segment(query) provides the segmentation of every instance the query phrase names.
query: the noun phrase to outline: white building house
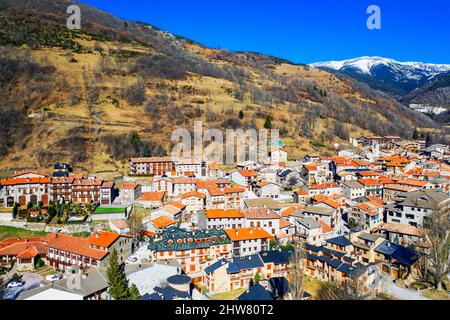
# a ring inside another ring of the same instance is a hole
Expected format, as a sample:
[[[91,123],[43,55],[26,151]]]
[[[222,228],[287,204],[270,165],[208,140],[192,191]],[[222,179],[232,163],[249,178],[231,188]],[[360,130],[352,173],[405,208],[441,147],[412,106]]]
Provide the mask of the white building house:
[[[280,188],[281,188],[280,184],[274,182],[266,181],[262,181],[258,183],[257,183],[255,187],[255,192],[257,196],[262,197],[272,197],[270,198],[278,197],[280,194]]]
[[[262,207],[262,208],[253,207],[244,209],[242,212],[245,217],[245,227],[251,227],[262,228],[271,235],[274,236],[280,233],[280,222],[281,216],[276,213],[271,209]]]
[[[386,206],[385,210],[386,222],[389,223],[399,223],[416,227],[422,227],[424,218],[438,211],[450,207],[450,197],[445,193],[432,190],[420,190],[418,191],[405,193],[398,196],[394,204]]]
[[[203,213],[199,213],[198,223],[200,228],[205,229],[216,229],[235,228],[239,228],[244,227],[245,223],[245,216],[240,210],[236,209],[206,209]]]
[[[365,194],[366,190],[364,185],[356,181],[350,181],[342,183],[342,191],[344,196],[352,200],[361,197],[365,196]]]
[[[234,257],[239,257],[252,255],[269,249],[269,242],[272,237],[268,232],[261,228],[234,228],[230,229],[225,229],[225,231],[231,240],[233,244],[232,252]]]
[[[205,208],[206,202],[206,195],[202,193],[194,191],[193,192],[189,192],[181,195],[181,199],[180,202],[186,206],[185,212],[190,213],[195,213],[201,211]]]

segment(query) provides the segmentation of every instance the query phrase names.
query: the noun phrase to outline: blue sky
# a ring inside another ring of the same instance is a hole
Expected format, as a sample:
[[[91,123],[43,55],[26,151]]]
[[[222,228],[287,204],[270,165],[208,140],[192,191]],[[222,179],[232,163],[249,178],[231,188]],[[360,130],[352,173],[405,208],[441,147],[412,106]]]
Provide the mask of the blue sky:
[[[364,56],[380,56],[392,58],[401,61],[420,61],[434,63],[450,63],[450,1],[444,0],[273,0],[182,1],[177,0],[81,0],[87,3],[121,18],[146,22],[173,33],[187,37],[211,47],[242,51],[251,51],[260,52],[288,59],[298,63],[307,63],[330,60],[340,60]],[[382,30],[370,30],[366,28],[367,6],[377,4],[381,9]]]

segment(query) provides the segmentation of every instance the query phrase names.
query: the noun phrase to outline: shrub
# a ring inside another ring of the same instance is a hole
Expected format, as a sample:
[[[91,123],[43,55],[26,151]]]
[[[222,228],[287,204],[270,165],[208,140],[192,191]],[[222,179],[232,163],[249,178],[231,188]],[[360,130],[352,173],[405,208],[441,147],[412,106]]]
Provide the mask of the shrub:
[[[45,264],[42,259],[39,258],[36,263],[35,267],[38,269],[44,266]]]
[[[231,118],[226,120],[222,123],[222,127],[225,128],[230,128],[234,129],[241,128],[242,126],[242,121],[238,119],[234,118]]]
[[[122,92],[122,98],[126,100],[130,105],[135,106],[141,105],[146,101],[147,97],[145,91],[145,86],[143,82],[139,81],[135,83],[130,85],[129,86],[124,88]]]

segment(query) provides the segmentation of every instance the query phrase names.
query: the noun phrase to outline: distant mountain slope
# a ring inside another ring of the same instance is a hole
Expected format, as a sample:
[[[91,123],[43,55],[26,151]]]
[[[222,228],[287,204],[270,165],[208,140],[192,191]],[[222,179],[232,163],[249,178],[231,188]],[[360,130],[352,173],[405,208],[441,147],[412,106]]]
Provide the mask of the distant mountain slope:
[[[430,64],[418,62],[400,62],[390,59],[378,57],[362,57],[354,59],[341,61],[320,62],[311,64],[311,66],[327,70],[340,72],[348,75],[359,81],[365,82],[373,88],[397,95],[403,95],[423,85],[433,78],[443,73],[450,71],[450,65]]]
[[[437,76],[422,86],[409,93],[400,100],[406,104],[423,104],[442,107],[450,109],[450,71],[445,73]]]
[[[351,78],[303,65],[295,65],[285,60],[256,53],[227,51],[208,48],[193,41],[176,36],[147,24],[122,20],[89,6],[82,5],[82,30],[72,32],[66,28],[66,7],[73,2],[64,0],[0,0],[0,118],[0,169],[32,167],[47,168],[56,161],[72,162],[78,171],[102,175],[117,175],[119,171],[126,172],[128,158],[135,156],[155,156],[169,154],[172,148],[171,133],[175,128],[186,128],[192,130],[194,121],[201,120],[206,128],[230,128],[257,129],[268,127],[277,128],[292,158],[314,152],[334,153],[334,144],[346,145],[350,134],[401,135],[410,139],[415,128],[442,133],[439,125],[427,116],[414,112],[389,96]]]

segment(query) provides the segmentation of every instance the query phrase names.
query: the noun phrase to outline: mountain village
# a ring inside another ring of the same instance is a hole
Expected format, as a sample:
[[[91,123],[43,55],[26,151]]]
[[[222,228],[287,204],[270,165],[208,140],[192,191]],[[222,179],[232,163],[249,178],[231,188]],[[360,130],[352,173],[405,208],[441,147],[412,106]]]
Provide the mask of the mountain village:
[[[77,174],[69,164],[55,163],[53,176],[44,175],[35,170],[25,170],[0,181],[0,225],[36,231],[38,236],[11,237],[0,240],[0,265],[4,280],[9,283],[5,292],[5,299],[32,300],[105,300],[115,298],[110,294],[107,270],[112,260],[121,265],[128,282],[139,291],[138,298],[144,300],[177,300],[232,299],[245,300],[316,299],[313,289],[305,288],[299,297],[292,289],[292,282],[307,279],[308,283],[335,283],[341,287],[351,282],[361,292],[372,294],[384,293],[399,299],[414,299],[422,296],[412,287],[431,250],[427,229],[428,220],[449,209],[450,150],[444,145],[425,146],[425,142],[404,140],[398,137],[351,137],[351,148],[339,150],[335,155],[310,154],[301,159],[291,160],[282,148],[272,153],[263,161],[237,163],[233,168],[225,169],[213,162],[198,160],[176,160],[169,157],[129,159],[129,173],[120,184]]]

